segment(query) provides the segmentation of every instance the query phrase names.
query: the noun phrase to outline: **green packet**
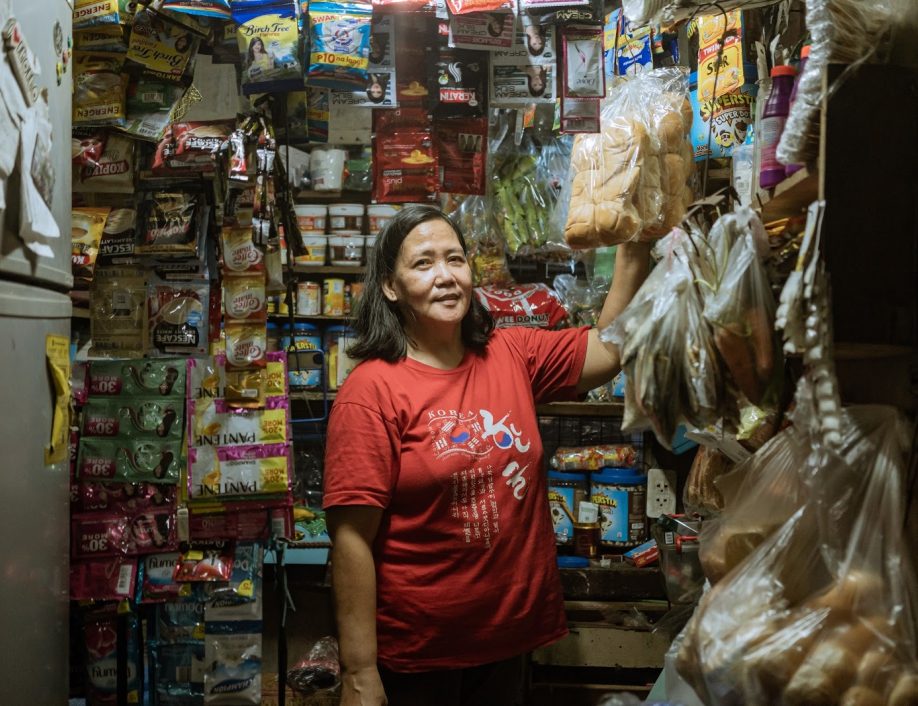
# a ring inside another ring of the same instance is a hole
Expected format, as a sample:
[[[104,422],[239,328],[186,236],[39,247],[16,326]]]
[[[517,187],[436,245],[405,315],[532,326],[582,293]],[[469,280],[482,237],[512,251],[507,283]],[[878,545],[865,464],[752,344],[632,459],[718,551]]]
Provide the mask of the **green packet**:
[[[89,397],[122,396],[153,396],[185,399],[186,359],[180,358],[160,358],[111,361],[92,361],[89,367],[87,383]]]
[[[171,439],[181,441],[183,433],[184,409],[184,400],[177,398],[147,397],[131,397],[124,395],[117,397],[90,397],[82,412],[82,433],[84,437],[154,438]]]
[[[162,439],[135,439],[127,438],[111,439],[92,437],[83,437],[80,442],[77,470],[78,477],[83,480],[112,480],[124,482],[144,482],[170,484],[178,484],[180,477],[180,470],[185,464],[181,441]]]

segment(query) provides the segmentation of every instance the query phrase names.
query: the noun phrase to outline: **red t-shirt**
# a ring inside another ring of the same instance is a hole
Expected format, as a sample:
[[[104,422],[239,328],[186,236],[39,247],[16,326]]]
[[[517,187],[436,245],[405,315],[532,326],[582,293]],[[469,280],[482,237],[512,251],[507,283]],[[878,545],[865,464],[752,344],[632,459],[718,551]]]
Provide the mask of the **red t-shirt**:
[[[326,454],[324,506],[367,505],[386,509],[374,546],[377,583],[377,634],[379,663],[394,671],[411,672],[472,666],[506,659],[557,640],[567,632],[543,467],[543,454],[535,408],[536,403],[574,397],[586,353],[588,328],[554,331],[514,328],[495,331],[483,355],[468,351],[457,369],[439,370],[407,358],[395,363],[372,359],[356,366],[339,392],[329,420]]]

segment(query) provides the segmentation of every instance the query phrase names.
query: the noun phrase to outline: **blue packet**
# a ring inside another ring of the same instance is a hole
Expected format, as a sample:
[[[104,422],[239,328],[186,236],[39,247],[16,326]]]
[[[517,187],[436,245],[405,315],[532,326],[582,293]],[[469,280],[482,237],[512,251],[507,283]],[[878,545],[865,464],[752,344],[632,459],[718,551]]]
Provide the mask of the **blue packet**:
[[[204,694],[203,676],[205,669],[204,657],[205,653],[203,640],[184,640],[175,642],[151,641],[149,647],[155,678],[155,703],[161,706],[198,706],[202,701]]]
[[[300,55],[299,28],[295,6],[292,1],[282,2],[275,0],[254,0],[250,2],[233,3],[233,21],[238,25],[236,34],[239,50],[242,55],[242,91],[246,96],[255,93],[278,92],[302,89],[304,84]]]
[[[165,0],[162,5],[162,9],[182,13],[226,20],[230,19],[231,15],[230,5],[228,0]]]
[[[157,606],[156,634],[159,640],[163,641],[174,642],[186,640],[200,640],[204,639],[205,623],[204,609],[205,603],[195,590],[187,590],[177,597]]]
[[[311,51],[307,80],[310,85],[351,91],[366,88],[368,77],[372,12],[370,3],[354,2],[319,2],[310,3],[309,12]]]

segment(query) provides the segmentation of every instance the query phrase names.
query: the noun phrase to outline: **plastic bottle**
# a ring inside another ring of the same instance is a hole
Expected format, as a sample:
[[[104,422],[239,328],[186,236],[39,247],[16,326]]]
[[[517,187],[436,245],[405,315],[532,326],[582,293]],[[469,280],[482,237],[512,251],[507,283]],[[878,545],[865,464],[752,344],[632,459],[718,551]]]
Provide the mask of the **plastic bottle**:
[[[810,52],[810,45],[806,45],[801,49],[800,60],[798,67],[798,72],[795,79],[789,102],[789,113],[793,108],[795,102],[799,85],[800,79],[804,71]],[[804,168],[802,164],[787,164],[785,170],[786,177]]]
[[[742,204],[748,206],[752,204],[755,191],[754,185],[755,141],[754,128],[751,124],[748,129],[743,143],[735,147],[733,151],[732,178],[732,184]]]
[[[761,144],[761,159],[759,176],[761,189],[771,189],[785,178],[785,166],[777,161],[775,154],[789,111],[789,104],[796,70],[789,66],[776,66],[771,70],[772,86],[765,105],[758,137]]]

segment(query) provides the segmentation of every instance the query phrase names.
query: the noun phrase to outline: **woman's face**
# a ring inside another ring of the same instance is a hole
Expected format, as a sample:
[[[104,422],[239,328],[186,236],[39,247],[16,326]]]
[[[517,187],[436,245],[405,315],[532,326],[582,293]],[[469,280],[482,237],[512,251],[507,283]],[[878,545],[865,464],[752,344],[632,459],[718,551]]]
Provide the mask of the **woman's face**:
[[[541,32],[539,28],[534,26],[530,26],[526,28],[526,32],[529,49],[532,54],[537,55],[543,51],[545,42]]]
[[[422,223],[409,232],[400,248],[393,276],[383,286],[383,293],[389,301],[397,303],[405,315],[406,322],[411,326],[449,325],[459,326],[469,309],[472,293],[472,279],[471,270],[456,233],[449,223],[439,218]]]
[[[265,48],[263,42],[260,38],[255,38],[252,43],[252,49],[254,53],[264,53]]]
[[[529,85],[531,95],[540,95],[544,92],[545,86],[545,78],[541,71],[533,71],[530,75],[530,80]]]
[[[384,95],[384,90],[382,86],[377,82],[373,82],[367,89],[369,97],[375,100],[381,100]]]

